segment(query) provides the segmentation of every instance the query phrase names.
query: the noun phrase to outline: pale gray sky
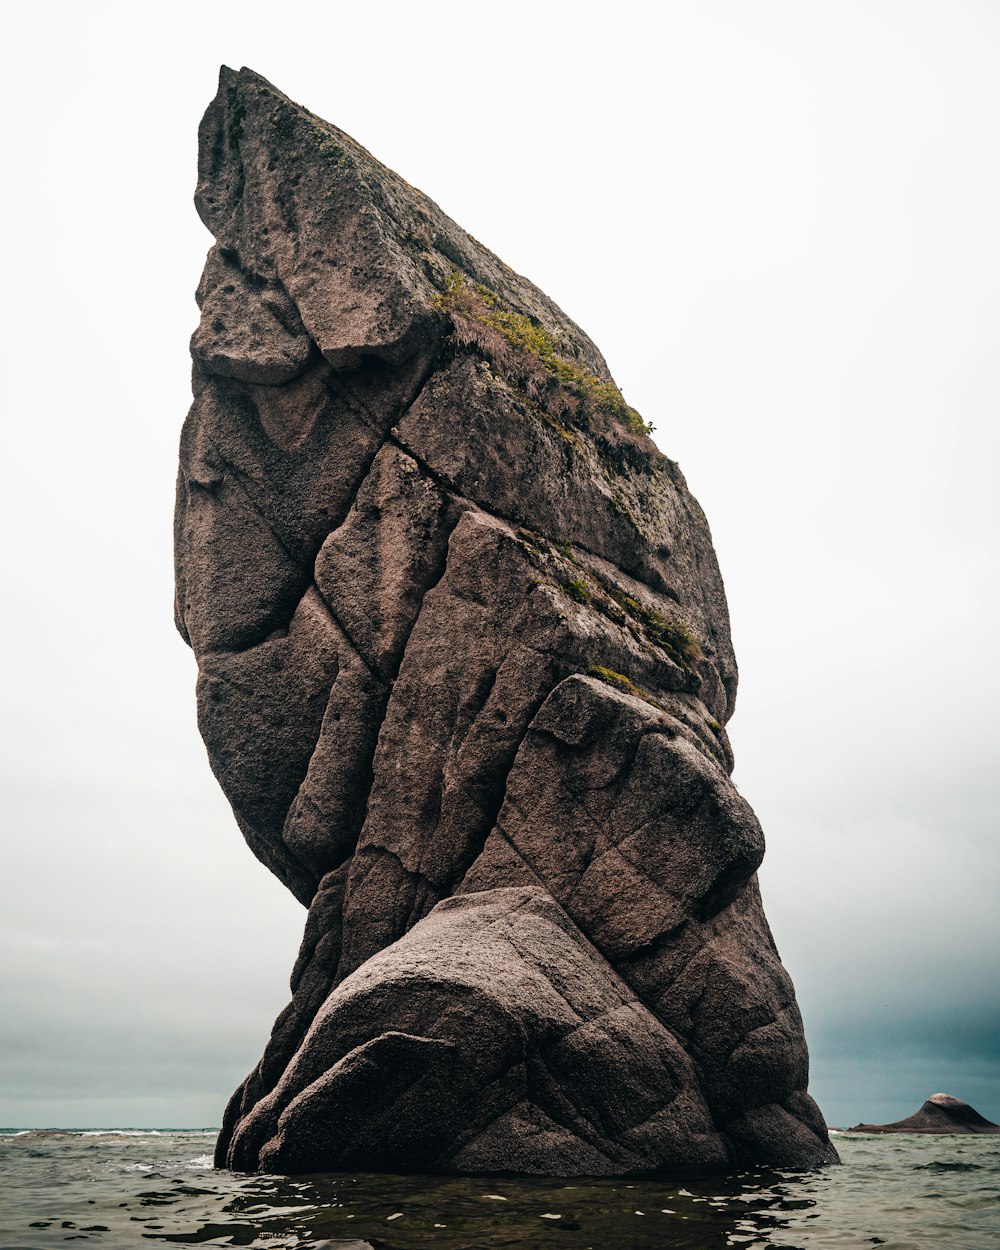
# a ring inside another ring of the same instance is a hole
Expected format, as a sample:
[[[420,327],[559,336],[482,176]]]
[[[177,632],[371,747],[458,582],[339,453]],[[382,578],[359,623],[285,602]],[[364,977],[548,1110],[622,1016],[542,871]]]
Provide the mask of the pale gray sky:
[[[666,0],[662,3],[347,4],[177,3],[168,8],[101,2],[21,7],[7,18],[1,86],[5,99],[4,556],[0,581],[7,660],[1,745],[5,834],[0,867],[0,1123],[7,1125],[216,1125],[228,1094],[258,1057],[284,996],[304,913],[248,852],[209,771],[195,726],[193,660],[171,628],[170,528],[177,436],[190,397],[187,340],[197,320],[193,293],[210,239],[192,209],[197,124],[223,63],[252,66],[292,97],[346,130],[558,301],[601,346],[628,400],[657,425],[656,440],[682,467],[709,516],[728,589],[742,685],[733,732],[739,786],[759,812],[770,845],[762,874],[766,908],[806,1016],[815,1093],[832,1124],[900,1117],[942,1088],[1000,1121],[997,700],[997,417],[1000,404],[1000,6],[990,0]]]

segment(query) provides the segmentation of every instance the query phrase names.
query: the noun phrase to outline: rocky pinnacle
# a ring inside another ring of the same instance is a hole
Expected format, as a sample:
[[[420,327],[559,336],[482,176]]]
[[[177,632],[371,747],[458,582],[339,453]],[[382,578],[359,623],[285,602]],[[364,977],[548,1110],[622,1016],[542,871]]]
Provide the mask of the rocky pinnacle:
[[[733,760],[725,730],[737,689],[726,602],[707,524],[683,477],[622,398],[597,347],[552,302],[343,133],[293,103],[252,71],[224,69],[201,128],[197,210],[215,237],[197,294],[202,320],[192,339],[194,402],[183,431],[176,520],[177,624],[198,658],[197,714],[211,763],[250,848],[309,910],[291,992],[260,1061],[231,1099],[216,1153],[220,1166],[287,1173],[347,1169],[621,1175],[675,1167],[759,1163],[798,1167],[836,1160],[821,1114],[806,1092],[808,1061],[799,1010],[763,914],[755,874],[764,850],[760,825],[729,779]]]

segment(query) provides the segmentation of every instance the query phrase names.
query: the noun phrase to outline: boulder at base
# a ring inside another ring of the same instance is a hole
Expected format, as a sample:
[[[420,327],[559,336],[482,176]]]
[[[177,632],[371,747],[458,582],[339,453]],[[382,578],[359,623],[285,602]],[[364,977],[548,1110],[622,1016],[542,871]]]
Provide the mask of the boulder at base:
[[[809,1166],[836,1160],[821,1113],[807,1094],[808,1058],[795,996],[764,917],[755,873],[765,849],[760,825],[729,779],[734,761],[726,731],[738,682],[725,597],[707,523],[680,470],[649,438],[647,425],[622,397],[597,346],[551,301],[346,135],[294,103],[253,72],[225,70],[201,126],[197,208],[215,238],[197,294],[202,320],[192,340],[194,401],[182,437],[176,528],[178,626],[198,657],[198,719],[212,765],[250,848],[309,911],[291,992],[261,1059],[231,1100],[217,1147],[220,1166],[291,1173],[341,1169],[627,1175],[690,1166]]]
[[[850,1132],[877,1133],[971,1134],[1000,1134],[1000,1126],[986,1119],[966,1102],[944,1093],[936,1093],[926,1100],[917,1112],[903,1120],[888,1124],[857,1124]]]

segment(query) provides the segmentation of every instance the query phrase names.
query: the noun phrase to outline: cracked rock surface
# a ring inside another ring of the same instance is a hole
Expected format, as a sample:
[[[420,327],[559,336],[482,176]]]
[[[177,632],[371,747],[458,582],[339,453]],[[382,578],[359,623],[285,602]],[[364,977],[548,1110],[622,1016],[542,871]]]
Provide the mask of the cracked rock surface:
[[[617,1175],[748,1162],[803,1167],[836,1160],[821,1114],[806,1092],[808,1059],[795,997],[763,915],[756,879],[764,842],[757,820],[730,782],[732,758],[725,730],[737,689],[725,597],[707,525],[677,466],[660,453],[616,389],[599,350],[554,304],[344,134],[296,105],[253,72],[225,70],[201,126],[197,208],[215,238],[197,294],[202,318],[192,340],[194,402],[182,435],[176,526],[178,627],[198,656],[198,718],[212,764],[249,846],[309,910],[289,1001],[258,1064],[231,1099],[217,1149],[219,1165],[290,1173],[350,1169]]]

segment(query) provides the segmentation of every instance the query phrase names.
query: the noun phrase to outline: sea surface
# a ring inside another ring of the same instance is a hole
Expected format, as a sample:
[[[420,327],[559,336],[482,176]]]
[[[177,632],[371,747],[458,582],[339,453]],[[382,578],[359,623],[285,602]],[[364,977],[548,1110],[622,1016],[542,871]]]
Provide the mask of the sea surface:
[[[44,1250],[86,1240],[91,1247],[196,1246],[355,1248],[366,1242],[377,1250],[648,1250],[714,1250],[725,1247],[772,1247],[778,1250],[882,1246],[887,1250],[983,1250],[1000,1246],[1000,1136],[835,1136],[844,1164],[809,1173],[753,1169],[680,1182],[455,1178],[352,1174],[291,1178],[237,1175],[211,1168],[215,1131],[121,1131],[0,1133],[0,1245],[6,1250]]]

